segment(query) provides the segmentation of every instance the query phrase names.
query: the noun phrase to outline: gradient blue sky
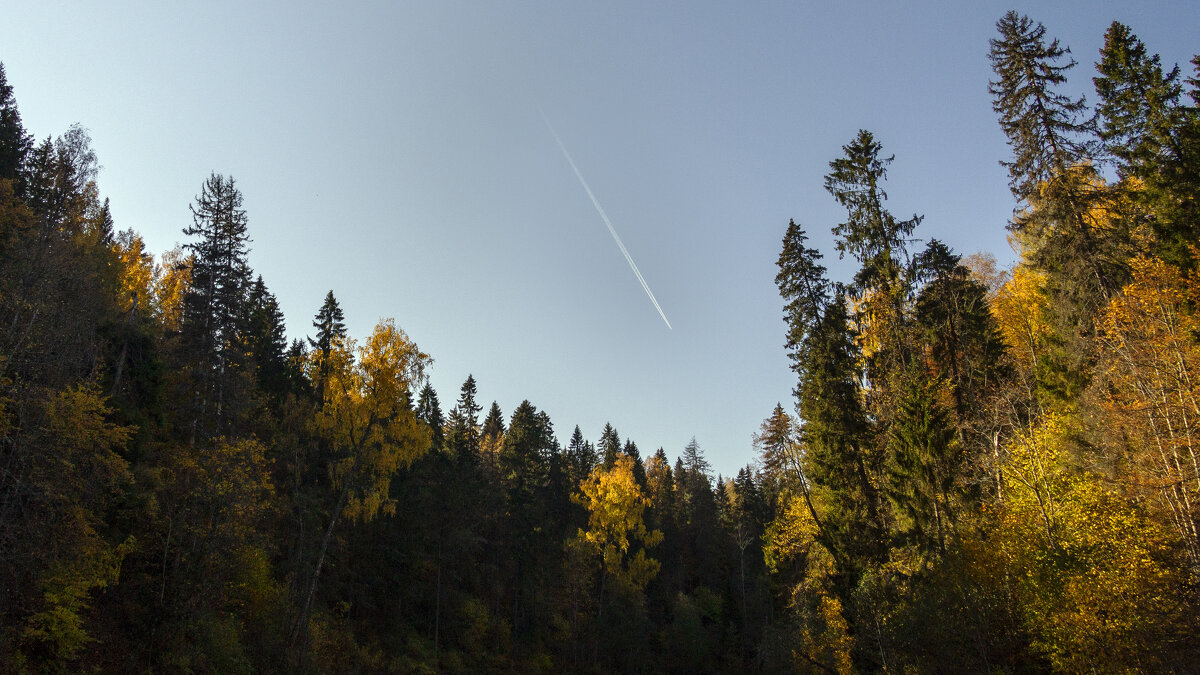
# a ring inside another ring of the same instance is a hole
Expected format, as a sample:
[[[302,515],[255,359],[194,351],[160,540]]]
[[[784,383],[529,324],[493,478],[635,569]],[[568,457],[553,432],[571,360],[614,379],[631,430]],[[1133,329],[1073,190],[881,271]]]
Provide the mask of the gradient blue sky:
[[[103,169],[99,181],[119,227],[136,229],[156,252],[180,242],[192,199],[211,170],[237,178],[250,217],[251,263],[280,299],[292,337],[311,333],[311,318],[331,287],[343,305],[352,335],[364,337],[380,317],[391,316],[435,359],[431,377],[448,412],[467,373],[474,373],[484,405],[496,399],[508,415],[523,398],[548,411],[563,443],[577,424],[594,441],[607,420],[648,455],[661,445],[673,459],[693,435],[717,470],[728,475],[754,459],[750,437],[779,400],[789,408],[793,380],[783,348],[781,305],[773,281],[780,240],[790,217],[805,225],[838,279],[853,271],[837,261],[829,230],[843,215],[821,186],[828,164],[860,128],[870,129],[895,158],[887,187],[893,212],[927,216],[916,235],[942,239],[963,254],[985,249],[1010,262],[1004,227],[1014,208],[999,161],[1008,155],[987,94],[988,44],[996,20],[1010,7],[1031,15],[1071,47],[1078,61],[1071,89],[1087,92],[1102,34],[1114,18],[1128,24],[1167,63],[1184,63],[1200,48],[1200,3],[1190,2],[845,2],[525,2],[321,3],[7,2],[0,25],[0,53],[27,127],[41,139],[79,122],[90,130]],[[551,120],[675,328],[665,328],[537,113],[540,106]]]

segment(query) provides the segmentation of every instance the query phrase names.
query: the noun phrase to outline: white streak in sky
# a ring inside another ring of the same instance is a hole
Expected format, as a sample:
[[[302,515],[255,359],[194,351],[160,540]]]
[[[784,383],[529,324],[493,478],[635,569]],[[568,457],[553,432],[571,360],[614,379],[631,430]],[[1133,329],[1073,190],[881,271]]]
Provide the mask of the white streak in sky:
[[[539,108],[542,118],[579,181],[585,190],[621,252],[638,280],[656,309],[669,329],[672,327],[652,292],[610,221],[608,217],[595,196],[544,112]]]

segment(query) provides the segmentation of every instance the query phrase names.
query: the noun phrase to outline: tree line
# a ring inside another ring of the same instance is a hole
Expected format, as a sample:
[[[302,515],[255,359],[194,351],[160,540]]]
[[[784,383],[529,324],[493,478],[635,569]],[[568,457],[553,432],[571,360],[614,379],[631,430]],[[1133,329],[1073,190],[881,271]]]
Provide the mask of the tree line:
[[[355,340],[332,290],[316,310],[311,337],[288,342],[278,301],[248,263],[250,221],[235,179],[214,173],[199,186],[183,245],[156,257],[133,230],[119,230],[96,184],[97,160],[83,127],[37,143],[26,130],[0,65],[0,671],[396,672],[754,672],[1186,670],[1197,659],[1200,468],[1197,453],[1199,322],[1200,56],[1190,78],[1160,62],[1126,25],[1112,24],[1095,66],[1093,107],[1060,91],[1074,62],[1042,25],[1010,11],[991,42],[993,104],[1013,154],[1005,161],[1016,206],[1009,231],[1021,259],[1007,271],[984,253],[963,258],[941,242],[916,238],[922,218],[889,212],[884,184],[892,160],[872,133],[861,130],[829,165],[824,187],[846,213],[833,227],[837,253],[859,264],[852,280],[831,280],[801,224],[789,222],[777,266],[788,351],[796,378],[794,411],[777,404],[753,439],[758,453],[735,477],[715,476],[694,438],[672,462],[663,447],[645,455],[609,423],[593,443],[576,425],[564,445],[547,414],[526,400],[507,415],[467,377],[447,411],[426,376],[432,361],[391,318]]]

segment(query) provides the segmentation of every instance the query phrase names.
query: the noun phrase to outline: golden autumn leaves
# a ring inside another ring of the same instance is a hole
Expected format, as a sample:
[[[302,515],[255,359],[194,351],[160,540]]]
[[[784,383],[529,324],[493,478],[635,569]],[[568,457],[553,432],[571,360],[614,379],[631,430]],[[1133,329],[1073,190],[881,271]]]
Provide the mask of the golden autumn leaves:
[[[633,471],[634,463],[628,455],[620,454],[611,469],[596,468],[580,485],[581,492],[571,498],[589,511],[588,530],[579,530],[576,541],[601,557],[605,576],[630,590],[641,592],[660,570],[660,563],[646,555],[646,550],[659,544],[664,537],[661,531],[647,529],[642,515],[650,503],[635,479]]]

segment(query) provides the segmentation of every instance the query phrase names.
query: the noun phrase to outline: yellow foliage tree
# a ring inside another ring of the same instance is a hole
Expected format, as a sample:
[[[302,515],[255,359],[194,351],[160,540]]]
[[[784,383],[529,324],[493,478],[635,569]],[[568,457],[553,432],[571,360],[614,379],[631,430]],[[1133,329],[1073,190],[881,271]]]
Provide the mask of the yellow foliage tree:
[[[1024,267],[1018,267],[996,293],[991,302],[991,309],[1009,353],[1022,374],[1031,374],[1039,356],[1044,355],[1047,340],[1052,336],[1052,329],[1047,321],[1048,303],[1045,291],[1046,275]]]
[[[52,536],[57,544],[38,551],[43,567],[37,577],[42,599],[23,627],[19,644],[62,664],[74,658],[93,639],[85,629],[83,613],[88,609],[90,592],[116,582],[122,560],[135,544],[132,536],[114,547],[98,530],[106,506],[132,478],[126,462],[116,452],[128,439],[134,429],[112,424],[105,419],[111,412],[94,386],[82,385],[50,394],[44,405],[44,428],[39,450],[24,478],[34,498],[27,508],[36,515],[42,536]]]
[[[1107,668],[1113,664],[1154,664],[1160,636],[1183,624],[1171,596],[1186,588],[1178,567],[1171,562],[1171,552],[1165,532],[1136,505],[1104,486],[1097,477],[1072,465],[1066,439],[1079,422],[1066,412],[1045,415],[1039,422],[1017,432],[1010,443],[1006,500],[992,511],[992,528],[985,546],[966,546],[975,552],[977,582],[986,585],[1002,578],[1014,594],[1014,607],[1020,613],[1037,649],[1059,670],[1074,672]]]
[[[1103,371],[1109,386],[1104,389],[1103,404],[1110,424],[1128,438],[1129,480],[1137,497],[1148,497],[1160,506],[1167,521],[1172,523],[1186,546],[1193,566],[1200,566],[1200,534],[1195,517],[1200,504],[1200,461],[1197,456],[1200,443],[1200,382],[1194,374],[1200,373],[1200,321],[1191,309],[1200,298],[1200,286],[1195,277],[1187,280],[1178,268],[1153,258],[1139,257],[1131,259],[1132,280],[1108,306],[1100,321]]]
[[[647,529],[642,515],[650,502],[643,494],[633,475],[633,461],[628,455],[621,454],[612,468],[606,471],[598,467],[580,485],[581,492],[572,497],[573,501],[585,507],[589,512],[588,530],[578,530],[576,541],[602,559],[603,579],[612,578],[615,583],[627,591],[641,592],[658,571],[661,564],[646,555],[646,549],[654,547],[663,540],[662,531]]]
[[[390,318],[379,322],[363,346],[358,347],[352,339],[337,337],[327,355],[315,349],[308,364],[310,373],[322,373],[326,377],[322,404],[313,421],[315,435],[324,443],[329,453],[327,467],[332,487],[337,494],[319,550],[310,584],[292,638],[294,642],[305,629],[317,583],[329,544],[336,526],[342,517],[368,522],[380,511],[391,513],[395,505],[388,493],[389,483],[398,469],[409,464],[430,448],[430,431],[416,417],[411,406],[413,395],[425,377],[424,370],[431,361]]]
[[[165,332],[179,332],[182,322],[183,300],[192,282],[192,257],[188,255],[178,246],[162,254],[161,261],[160,275],[156,278],[154,288],[154,298],[160,326]]]

